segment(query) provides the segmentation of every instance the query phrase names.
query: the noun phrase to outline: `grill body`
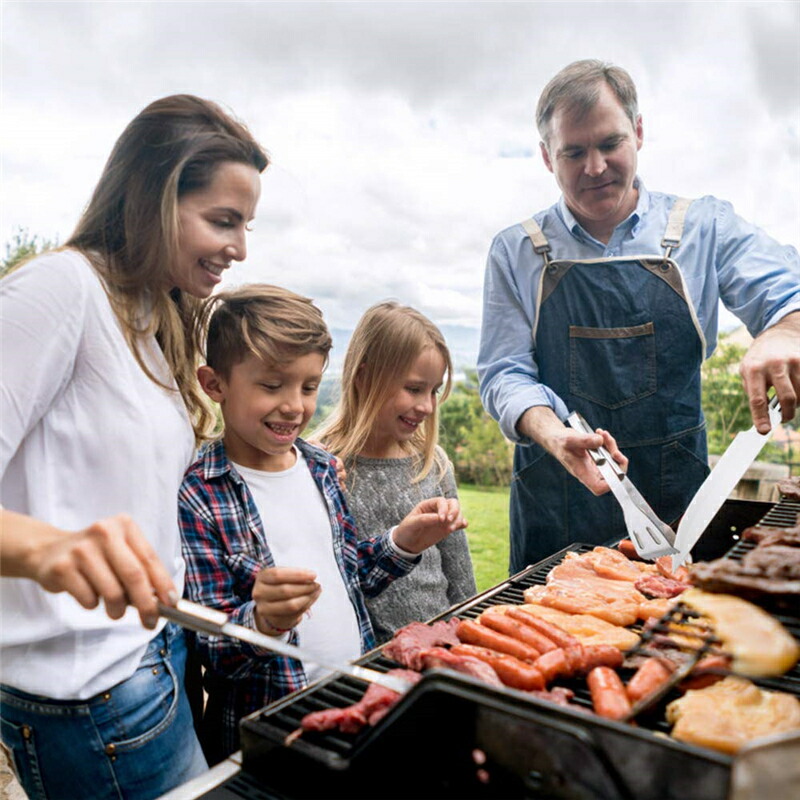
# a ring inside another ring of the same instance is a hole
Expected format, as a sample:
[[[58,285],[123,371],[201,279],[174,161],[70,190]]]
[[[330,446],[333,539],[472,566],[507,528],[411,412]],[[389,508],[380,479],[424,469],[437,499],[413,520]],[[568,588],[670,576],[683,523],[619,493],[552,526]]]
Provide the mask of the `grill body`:
[[[635,727],[590,715],[591,701],[584,682],[558,682],[574,689],[577,708],[558,706],[509,689],[495,689],[468,677],[438,670],[424,676],[377,725],[353,737],[334,732],[304,734],[287,748],[284,738],[298,727],[301,717],[312,711],[349,705],[362,697],[364,684],[344,676],[327,678],[241,721],[243,772],[207,796],[219,800],[242,796],[290,800],[309,798],[441,798],[568,798],[576,800],[719,800],[729,797],[735,758],[668,738],[661,705]],[[720,557],[741,558],[751,545],[737,540],[741,530],[760,521],[775,526],[793,524],[800,509],[747,501],[727,501],[707,530],[695,555],[696,561]],[[584,552],[593,546],[576,544],[439,616],[475,617],[492,605],[523,602],[524,589],[544,582],[549,571],[569,551]],[[757,683],[800,696],[800,667],[786,676]],[[396,666],[374,650],[358,662],[383,671]],[[782,623],[800,640],[800,618],[780,614]]]

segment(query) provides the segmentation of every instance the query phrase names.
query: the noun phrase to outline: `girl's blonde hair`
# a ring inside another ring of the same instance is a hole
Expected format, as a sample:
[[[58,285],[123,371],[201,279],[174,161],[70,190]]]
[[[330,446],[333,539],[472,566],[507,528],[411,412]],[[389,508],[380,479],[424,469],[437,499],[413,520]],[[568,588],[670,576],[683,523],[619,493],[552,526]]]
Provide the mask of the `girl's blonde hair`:
[[[443,335],[429,319],[413,308],[388,301],[374,305],[365,312],[352,335],[345,358],[342,377],[341,397],[336,409],[313,435],[329,450],[346,462],[365,448],[379,413],[385,403],[399,388],[422,351],[433,346],[442,357],[446,366],[444,384],[439,400],[444,400],[450,392],[452,380],[452,360]],[[434,410],[417,429],[408,445],[410,453],[418,456],[419,462],[414,482],[422,480],[435,464],[443,474],[447,462],[437,454],[439,416],[437,403]]]
[[[170,267],[177,260],[179,235],[178,201],[185,195],[208,188],[219,165],[225,162],[243,163],[263,172],[270,160],[245,126],[214,103],[191,95],[174,95],[152,102],[131,121],[116,142],[87,207],[65,247],[77,249],[86,256],[103,281],[108,297],[139,365],[152,380],[170,390],[148,368],[139,350],[143,336],[155,335],[191,417],[198,440],[209,437],[216,419],[195,378],[200,352],[199,317],[202,301],[177,289],[170,290]]]

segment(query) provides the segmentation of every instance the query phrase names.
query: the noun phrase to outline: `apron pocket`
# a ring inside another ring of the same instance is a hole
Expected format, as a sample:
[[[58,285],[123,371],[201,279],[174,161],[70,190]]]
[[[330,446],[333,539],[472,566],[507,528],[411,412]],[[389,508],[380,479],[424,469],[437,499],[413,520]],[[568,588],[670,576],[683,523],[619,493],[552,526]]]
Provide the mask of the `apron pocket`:
[[[616,409],[655,393],[657,387],[654,324],[649,322],[638,326],[619,328],[593,328],[574,326],[569,327],[570,373],[570,393],[607,409]]]

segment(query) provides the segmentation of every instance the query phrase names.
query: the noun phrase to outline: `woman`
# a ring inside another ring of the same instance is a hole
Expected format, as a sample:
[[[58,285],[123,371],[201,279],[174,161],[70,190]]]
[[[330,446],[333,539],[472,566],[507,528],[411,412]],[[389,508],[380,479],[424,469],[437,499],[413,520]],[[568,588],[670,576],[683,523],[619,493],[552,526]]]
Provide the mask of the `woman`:
[[[0,439],[1,562],[0,599],[3,639],[0,655],[0,730],[29,797],[153,798],[205,770],[182,681],[187,650],[180,630],[158,622],[156,599],[173,603],[182,590],[183,572],[177,518],[177,489],[196,447],[214,423],[194,377],[198,352],[197,311],[233,261],[244,260],[246,227],[254,215],[267,156],[245,127],[214,104],[185,94],[154,101],[131,122],[117,141],[87,208],[66,245],[23,266],[0,282],[3,424]]]

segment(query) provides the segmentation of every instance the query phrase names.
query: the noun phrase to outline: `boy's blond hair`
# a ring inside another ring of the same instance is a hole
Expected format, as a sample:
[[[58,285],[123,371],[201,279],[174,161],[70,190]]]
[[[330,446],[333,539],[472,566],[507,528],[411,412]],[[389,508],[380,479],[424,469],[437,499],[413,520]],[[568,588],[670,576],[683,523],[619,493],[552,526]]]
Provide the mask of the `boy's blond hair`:
[[[315,432],[315,436],[327,449],[346,462],[364,449],[382,406],[398,388],[423,350],[432,346],[440,353],[446,366],[444,384],[439,400],[444,400],[450,392],[452,377],[452,362],[445,340],[438,328],[426,317],[414,308],[388,301],[374,305],[365,312],[352,335],[345,358],[340,401],[330,417]],[[438,460],[436,450],[439,420],[437,403],[433,411],[418,428],[409,444],[409,453],[419,456],[419,466],[413,482],[422,480]],[[437,463],[441,472],[446,469],[446,463]]]
[[[327,358],[332,345],[332,340],[321,312],[310,299],[280,287],[266,284],[249,284],[232,290],[218,293],[207,301],[204,308],[204,317],[208,322],[205,346],[206,362],[218,375],[228,378],[233,367],[251,354],[274,363],[284,363],[310,353],[318,353]]]

